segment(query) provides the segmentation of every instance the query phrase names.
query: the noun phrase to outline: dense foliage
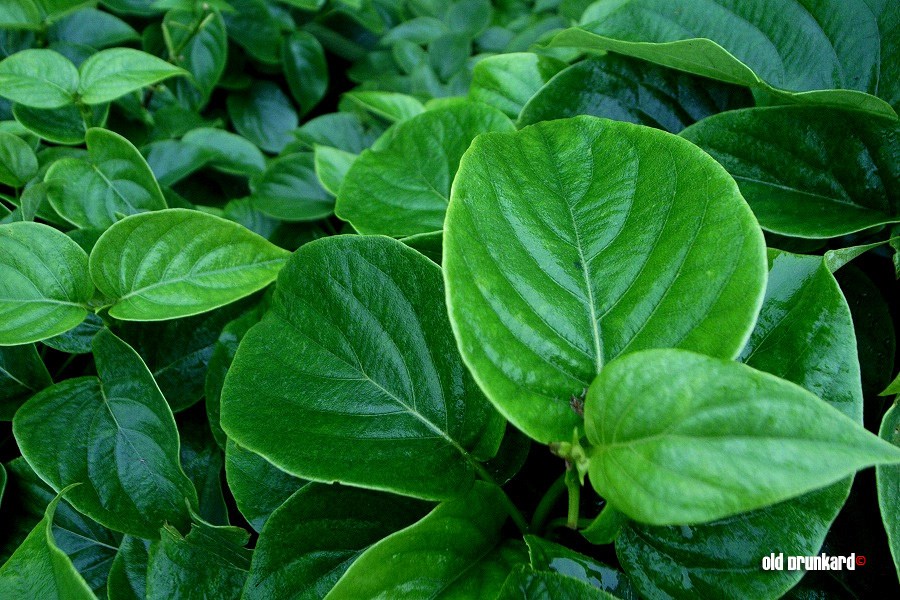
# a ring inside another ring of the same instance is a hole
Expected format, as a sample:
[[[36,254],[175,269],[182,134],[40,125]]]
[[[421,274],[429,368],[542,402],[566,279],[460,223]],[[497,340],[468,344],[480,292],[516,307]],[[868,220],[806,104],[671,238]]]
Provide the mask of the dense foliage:
[[[900,11],[888,0],[16,0],[0,2],[0,519],[0,598],[488,599],[857,598],[896,589],[900,565],[900,418],[894,324],[900,316]],[[763,570],[765,556],[855,556],[855,571]]]

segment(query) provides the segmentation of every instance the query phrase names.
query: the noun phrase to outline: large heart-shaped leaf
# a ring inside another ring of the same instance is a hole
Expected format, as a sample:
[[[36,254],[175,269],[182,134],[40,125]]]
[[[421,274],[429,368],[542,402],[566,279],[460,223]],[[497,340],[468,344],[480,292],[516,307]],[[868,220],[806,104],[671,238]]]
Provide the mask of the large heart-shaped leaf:
[[[752,97],[746,89],[691,75],[635,59],[609,54],[579,62],[559,73],[544,85],[525,105],[519,118],[519,125],[529,125],[542,121],[584,115],[591,115],[656,127],[674,133],[710,115],[727,110],[752,105]]]
[[[163,523],[186,526],[188,506],[197,504],[196,490],[180,468],[178,434],[171,411],[149,372],[137,353],[108,330],[102,330],[92,341],[98,376],[68,379],[40,392],[19,409],[13,422],[13,430],[20,449],[37,474],[57,490],[74,483],[82,484],[67,493],[67,500],[81,512],[111,529],[148,538],[156,538]]]
[[[98,289],[112,301],[110,315],[119,319],[140,321],[163,320],[201,313],[240,299],[266,286],[273,280],[284,263],[288,253],[236,223],[207,214],[187,209],[172,209],[134,215],[118,222],[107,230],[96,243],[90,257],[91,276]]]
[[[88,259],[84,251],[68,236],[46,225],[29,222],[17,222],[0,226],[0,345],[24,344],[54,336],[78,325],[88,315],[88,304],[95,292],[87,271]]]
[[[682,136],[701,147],[723,165],[735,179],[763,228],[784,235],[808,238],[823,238],[839,236],[887,223],[900,222],[900,126],[897,121],[849,111],[816,107],[793,106],[749,109],[725,113],[708,118],[682,132]]]
[[[582,418],[569,406],[573,395],[580,396],[606,362],[623,353],[654,347],[680,347],[732,359],[745,344],[763,297],[766,263],[761,232],[732,180],[720,166],[694,146],[659,130],[589,116],[534,125],[514,134],[492,134],[479,137],[463,159],[448,211],[444,243],[444,267],[450,315],[463,357],[489,398],[517,427],[541,442],[569,440]]]
[[[67,220],[78,227],[85,228],[105,229],[114,223],[123,215],[129,215],[144,211],[165,209],[167,205],[159,186],[149,166],[138,150],[125,138],[109,130],[97,128],[87,130],[86,138],[88,153],[87,159],[65,158],[56,162],[48,169],[45,179],[48,183],[48,196],[54,209]]]
[[[273,513],[259,537],[243,596],[245,600],[263,600],[275,597],[290,597],[296,600],[317,600],[324,597],[353,562],[366,550],[377,542],[423,517],[430,507],[427,503],[394,495],[346,487],[310,484],[293,495]]]
[[[291,473],[313,480],[338,481],[426,498],[442,499],[457,496],[471,487],[479,462],[494,455],[502,439],[503,421],[482,396],[456,351],[444,305],[439,267],[402,243],[383,237],[338,236],[306,244],[296,252],[280,276],[270,312],[242,340],[222,393],[222,427],[231,438]],[[271,347],[280,348],[273,358]]]
[[[664,0],[612,0],[594,3],[582,17],[583,27],[564,31],[553,38],[553,45],[613,51],[722,81],[759,88],[775,94],[785,101],[837,105],[897,117],[892,108],[900,99],[900,84],[880,75],[894,72],[898,59],[895,52],[882,52],[882,46],[895,34],[878,15],[891,10],[887,2],[878,10],[866,0],[828,0],[821,2],[802,0],[768,0],[764,2],[742,2],[738,0],[699,0],[688,3],[675,3]]]
[[[497,486],[477,481],[468,494],[455,500],[444,502],[420,521],[382,540],[364,552],[349,568],[325,598],[329,600],[387,597],[399,599],[496,597],[503,582],[492,581],[493,585],[477,590],[475,594],[460,594],[453,587],[479,577],[479,568],[484,557],[499,545],[502,539],[500,530],[507,517],[501,498],[502,492]]]
[[[814,556],[850,491],[849,479],[823,489],[772,506],[709,523],[691,526],[655,527],[632,523],[625,528],[615,545],[621,562],[646,596],[654,598],[677,593],[687,581],[703,595],[737,597],[779,597],[800,579],[802,571],[760,571],[760,559],[777,547],[787,555]],[[740,357],[746,364],[802,385],[857,422],[862,422],[862,394],[853,325],[845,299],[821,258],[769,251],[770,269],[765,300],[756,327]],[[710,558],[712,547],[717,548],[715,560]]]
[[[586,434],[590,443],[590,478],[596,490],[613,506],[637,521],[659,525],[680,525],[709,521],[766,506],[832,484],[866,466],[900,463],[900,450],[874,436],[853,420],[799,386],[741,364],[674,349],[649,350],[621,357],[605,367],[589,389],[585,405]],[[659,385],[661,375],[665,377],[665,386]]]
[[[363,152],[347,173],[337,198],[336,214],[348,221],[361,233],[389,235],[397,237],[441,230],[453,180],[463,154],[477,135],[491,131],[512,131],[514,127],[509,119],[496,109],[477,103],[460,103],[443,108],[430,110],[396,125],[391,138],[379,148]]]

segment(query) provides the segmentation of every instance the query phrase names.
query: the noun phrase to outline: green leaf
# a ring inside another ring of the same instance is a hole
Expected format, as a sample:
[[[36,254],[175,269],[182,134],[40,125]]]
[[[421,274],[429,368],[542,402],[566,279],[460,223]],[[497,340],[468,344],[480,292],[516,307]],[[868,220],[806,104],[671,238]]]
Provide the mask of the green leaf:
[[[171,186],[206,166],[211,156],[199,146],[172,139],[154,142],[142,148],[142,153],[159,184],[166,186]]]
[[[16,53],[0,61],[0,96],[24,105],[37,108],[57,108],[73,104],[79,81],[78,71],[69,59],[54,51],[47,49],[28,49]]]
[[[66,494],[69,502],[81,512],[111,529],[148,538],[156,538],[163,522],[186,526],[188,505],[197,506],[196,492],[180,466],[178,456],[179,441],[172,414],[146,366],[132,349],[109,331],[104,329],[92,341],[98,377],[83,377],[65,380],[38,393],[16,413],[12,428],[21,451],[40,477],[56,489],[78,482],[83,484]]]
[[[273,280],[284,263],[288,253],[236,223],[207,214],[185,209],[170,209],[126,217],[109,228],[98,240],[90,259],[90,272],[95,285],[112,303],[109,314],[116,319],[141,321],[163,320],[198,314],[235,301],[263,288]]]
[[[567,600],[573,598],[588,600],[615,600],[614,596],[571,577],[550,571],[533,571],[524,567],[519,567],[510,574],[498,596],[498,600]]]
[[[280,470],[258,454],[252,452],[228,439],[226,447],[226,458],[225,467],[228,486],[239,510],[254,530],[260,533],[271,514],[298,490],[308,484],[304,481]]]
[[[146,600],[146,579],[149,556],[150,541],[127,535],[123,538],[111,568],[107,585],[109,600]]]
[[[7,480],[7,476],[5,468],[0,463],[0,502],[2,502],[3,495],[5,491],[6,487]]]
[[[476,573],[479,562],[502,541],[500,530],[507,517],[502,498],[503,492],[495,486],[478,481],[466,495],[443,503],[418,522],[382,540],[364,552],[349,568],[325,598],[331,600],[385,597],[397,599],[440,598],[446,590],[448,597],[453,597],[452,586],[472,576],[472,568]],[[484,594],[476,597],[494,597],[498,590],[491,594]]]
[[[105,597],[107,578],[121,536],[79,513],[63,500],[57,507],[52,520],[52,532],[56,545],[67,555],[93,592],[101,597]],[[9,478],[8,499],[3,511],[4,516],[12,526],[6,539],[7,546],[21,543],[35,524],[43,518],[45,510],[56,496],[55,492],[37,476],[25,460],[20,457],[8,463]],[[9,556],[0,551],[0,564]]]
[[[162,528],[160,540],[151,545],[148,564],[146,596],[147,600],[168,600],[172,598],[187,600],[204,600],[209,598],[228,599],[238,599],[247,576],[252,552],[244,547],[249,539],[247,532],[238,527],[216,527],[203,523],[193,523],[189,533],[184,537],[174,528],[168,525]]]
[[[214,439],[206,420],[205,412],[191,411],[190,413],[179,415],[180,459],[184,472],[194,485],[198,498],[198,514],[205,522],[217,525],[229,525],[228,510],[223,494],[222,477],[224,465],[224,455]]]
[[[166,202],[149,166],[140,153],[130,142],[120,135],[106,129],[90,128],[86,135],[88,154],[87,159],[65,158],[54,163],[47,172],[44,180],[49,184],[48,197],[53,208],[68,221],[78,227],[104,230],[115,223],[121,215],[131,215],[144,211],[166,209]]]
[[[17,346],[0,346],[0,420],[9,421],[22,403],[30,396],[53,383],[49,373],[38,353],[34,344],[28,344]]]
[[[41,28],[42,16],[40,11],[33,0],[20,0],[16,2],[6,2],[0,6],[0,28],[4,29],[21,30],[38,30]]]
[[[312,35],[302,30],[298,30],[285,37],[282,43],[282,62],[287,83],[292,95],[299,105],[301,115],[307,113],[319,103],[325,95],[329,81],[328,71],[323,48],[319,41]]]
[[[463,159],[450,202],[444,234],[444,266],[450,316],[463,357],[488,397],[507,418],[531,437],[544,443],[569,440],[583,419],[569,406],[572,396],[581,396],[603,365],[618,355],[649,348],[679,347],[726,358],[734,358],[747,339],[760,306],[765,285],[765,256],[762,235],[733,181],[720,166],[694,146],[659,130],[589,116],[534,125],[514,134],[492,134],[479,137]]]
[[[339,486],[311,484],[299,490],[274,511],[261,532],[243,595],[244,600],[290,597],[296,600],[316,600],[323,598],[355,560],[372,545],[423,517],[430,507],[427,503],[384,493]]]
[[[335,148],[326,146],[316,146],[314,157],[315,172],[323,188],[332,195],[337,196],[341,185],[353,163],[356,159],[357,155]]]
[[[255,59],[267,64],[276,65],[280,63],[281,26],[273,15],[275,4],[260,0],[228,0],[236,11],[223,14],[228,34],[233,41],[246,50],[248,54]]]
[[[96,598],[84,580],[78,573],[65,553],[57,547],[51,530],[55,508],[68,488],[60,493],[47,507],[44,517],[0,570],[0,596],[7,598],[33,598],[69,600],[90,600]]]
[[[463,154],[477,135],[490,131],[512,131],[514,127],[507,117],[494,108],[474,103],[461,103],[446,108],[430,110],[397,125],[392,138],[378,149],[364,151],[349,170],[337,198],[336,212],[339,217],[350,222],[357,231],[366,234],[384,234],[398,237],[441,230],[453,180]]]
[[[60,41],[87,46],[98,49],[122,44],[140,39],[138,33],[128,24],[112,14],[92,8],[83,8],[69,14],[51,25],[48,33],[51,41]]]
[[[833,483],[869,465],[900,463],[900,451],[867,432],[860,425],[799,386],[741,364],[708,357],[681,350],[649,350],[621,358],[606,366],[589,389],[585,406],[586,433],[593,447],[590,451],[590,478],[601,497],[638,522],[660,525],[701,523],[766,506]],[[659,373],[667,373],[665,386],[659,387]]]
[[[372,114],[393,123],[407,120],[424,112],[425,108],[419,100],[412,96],[398,93],[377,91],[356,90],[343,94],[342,101],[352,107]]]
[[[784,101],[836,105],[897,117],[886,102],[868,94],[879,94],[880,69],[897,59],[889,56],[880,59],[880,37],[894,34],[880,31],[877,17],[864,0],[829,1],[812,4],[796,0],[773,0],[762,4],[754,2],[739,3],[723,0],[703,0],[682,6],[661,0],[615,0],[592,5],[582,17],[583,27],[566,30],[552,40],[552,46],[572,46],[595,50],[609,50],[725,82],[759,88],[775,94]]]
[[[270,312],[244,337],[227,378],[222,396],[222,425],[228,436],[289,472],[308,479],[341,482],[431,499],[459,496],[471,487],[479,461],[494,456],[500,443],[504,425],[468,375],[455,348],[445,310],[439,267],[399,242],[382,237],[339,236],[315,241],[298,249],[280,276]],[[280,348],[273,362],[272,347]]]
[[[563,546],[529,534],[525,539],[529,551],[531,566],[534,570],[546,572],[551,571],[570,578],[575,579],[623,600],[636,600],[638,596],[628,579],[622,572]]]
[[[617,539],[616,549],[621,563],[647,598],[679,593],[687,580],[697,593],[712,597],[748,596],[778,598],[801,578],[803,571],[762,572],[759,567],[761,558],[776,548],[788,555],[811,556],[819,552],[825,536],[851,490],[849,478],[826,488],[772,506],[701,525],[668,527],[653,527],[631,522]],[[847,303],[821,258],[769,251],[770,270],[765,300],[755,329],[740,359],[753,367],[783,377],[815,393],[841,412],[861,423],[863,405],[853,326]]]
[[[265,158],[258,148],[245,138],[224,130],[208,128],[199,128],[189,132],[181,139],[184,143],[194,146],[201,150],[208,158],[210,166],[226,173],[249,176],[261,173],[265,170]]]
[[[691,75],[631,58],[610,54],[585,60],[563,70],[549,81],[524,105],[519,120],[519,126],[534,124],[538,122],[586,114],[655,127],[674,133],[710,115],[752,104],[752,97],[746,89]]]
[[[38,168],[38,161],[31,147],[19,136],[4,132],[0,132],[0,183],[14,188],[21,188],[36,175]]]
[[[784,235],[808,238],[825,238],[843,235],[886,223],[900,222],[900,203],[897,199],[900,174],[900,126],[897,122],[857,113],[817,107],[772,107],[734,111],[711,117],[685,130],[682,135],[712,155],[732,174],[763,228]]]
[[[900,576],[900,466],[877,466],[877,478],[878,500],[885,529],[898,576]],[[900,448],[900,406],[896,401],[883,417],[879,433],[881,438]]]
[[[102,319],[95,313],[89,313],[87,318],[74,328],[68,331],[53,337],[42,340],[43,344],[60,351],[72,354],[85,354],[90,352],[92,340],[95,334],[101,330],[104,326]]]
[[[78,325],[88,314],[87,306],[95,292],[87,271],[87,255],[78,245],[64,234],[46,225],[28,222],[0,225],[0,346],[24,344],[54,336]]]
[[[75,145],[83,143],[88,129],[93,126],[102,126],[106,121],[109,112],[110,104],[105,104],[90,106],[87,115],[83,114],[77,105],[69,105],[54,109],[47,109],[33,108],[17,103],[13,107],[13,114],[18,122],[30,132],[48,141],[60,144]]]
[[[227,100],[228,114],[236,131],[265,151],[274,154],[279,154],[292,139],[291,132],[299,125],[299,118],[289,99],[275,83],[259,80],[254,83],[247,92],[232,93]]]
[[[127,48],[112,48],[93,55],[79,67],[80,80],[78,90],[81,101],[90,105],[99,104],[112,101],[128,93],[177,75],[187,75],[186,71],[152,55],[138,50]]]
[[[555,75],[568,66],[562,61],[552,57],[529,53],[512,53],[492,56],[478,62],[473,71],[471,87],[469,93],[469,99],[486,103],[497,108],[513,119],[517,119],[524,105]]]
[[[879,394],[883,396],[894,395],[900,395],[900,374],[894,380],[884,391]]]
[[[179,78],[173,82],[173,91],[186,107],[199,110],[209,101],[210,96],[225,70],[228,49],[225,23],[219,11],[208,12],[196,12],[192,10],[173,10],[166,13],[162,23],[162,32],[169,50],[170,60],[176,65],[183,68],[191,75],[191,79]]]
[[[270,216],[287,221],[311,221],[321,219],[330,215],[334,208],[334,199],[322,188],[315,171],[313,154],[304,152],[285,155],[270,162],[264,173],[251,180],[251,203],[254,208]]]

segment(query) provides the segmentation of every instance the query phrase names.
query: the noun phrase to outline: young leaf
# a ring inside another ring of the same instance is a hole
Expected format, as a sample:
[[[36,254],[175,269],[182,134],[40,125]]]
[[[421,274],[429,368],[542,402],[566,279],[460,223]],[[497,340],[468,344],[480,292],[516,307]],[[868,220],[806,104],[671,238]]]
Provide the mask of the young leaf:
[[[84,580],[78,573],[65,553],[56,546],[51,527],[55,510],[64,493],[71,488],[66,488],[48,505],[43,518],[11,557],[0,569],[0,597],[9,598],[34,598],[68,600],[97,600]]]
[[[95,291],[88,274],[88,258],[84,251],[66,235],[46,225],[28,222],[0,225],[0,346],[24,344],[48,338],[68,330],[79,324],[88,314],[88,305]]]
[[[292,139],[291,132],[299,125],[299,118],[289,99],[276,84],[266,81],[256,81],[248,91],[231,94],[227,100],[228,114],[236,131],[265,151],[274,154],[279,154]]]
[[[514,127],[507,117],[495,109],[481,104],[462,103],[445,108],[430,110],[397,125],[391,138],[378,149],[364,151],[349,170],[337,198],[336,212],[339,217],[350,222],[357,231],[366,234],[383,234],[399,237],[442,230],[451,186],[462,156],[477,135],[490,131],[512,131]]]
[[[275,597],[290,597],[296,600],[316,600],[323,598],[355,560],[371,546],[391,534],[410,525],[425,515],[430,507],[427,503],[394,495],[347,487],[310,484],[296,492],[274,512],[261,532],[243,594],[243,600],[263,600]]]
[[[866,466],[900,463],[900,450],[878,439],[849,418],[799,386],[740,364],[679,350],[649,350],[622,357],[605,367],[588,391],[585,407],[586,436],[593,446],[590,451],[590,479],[600,495],[634,520],[658,525],[699,523],[766,506],[833,483]]]
[[[149,553],[146,594],[147,600],[167,600],[174,598],[189,600],[212,598],[227,600],[238,600],[250,565],[251,551],[244,547],[249,539],[249,534],[238,526],[215,527],[201,522],[192,524],[190,532],[184,537],[174,528],[167,525],[162,528],[160,540],[151,545]]]
[[[28,344],[17,346],[0,346],[0,420],[9,421],[22,403],[30,396],[53,383],[49,373],[38,353],[34,344]]]
[[[27,49],[12,55],[0,61],[0,95],[10,100],[30,107],[51,109],[66,106],[74,103],[79,80],[79,72],[70,60],[55,51],[47,49]]]
[[[900,465],[877,466],[877,480],[878,498],[881,514],[897,573],[900,577]],[[896,446],[900,447],[900,404],[896,401],[883,417],[879,433],[882,438]]]
[[[534,125],[514,134],[490,134],[477,139],[462,160],[447,215],[444,240],[444,268],[450,317],[463,357],[488,397],[506,417],[531,437],[545,443],[569,439],[582,418],[569,406],[573,396],[581,396],[605,363],[621,354],[654,347],[680,347],[727,358],[735,357],[749,335],[764,293],[766,264],[762,235],[734,182],[720,166],[692,145],[659,130],[589,116]]]
[[[454,597],[453,585],[477,574],[480,561],[502,541],[500,530],[507,517],[501,498],[502,491],[496,486],[479,481],[462,497],[442,503],[422,520],[382,540],[364,552],[349,568],[325,598],[331,600],[385,597],[401,599]],[[479,594],[465,597],[496,597],[498,588],[479,590]]]
[[[265,287],[274,279],[289,253],[277,247],[238,224],[204,213],[183,209],[171,209],[130,216],[116,223],[101,236],[91,253],[90,274],[100,291],[113,301],[109,313],[112,317],[125,320],[146,321],[171,319],[201,313],[235,301]]]
[[[291,473],[312,480],[341,482],[431,499],[452,498],[471,488],[478,462],[496,454],[504,424],[468,375],[455,348],[445,311],[439,267],[399,242],[382,237],[338,236],[312,242],[298,249],[280,276],[270,312],[243,339],[225,383],[222,399],[222,427],[231,438]],[[280,348],[275,362],[270,350]]]
[[[173,10],[166,13],[162,23],[162,31],[170,53],[170,60],[190,73],[191,78],[178,78],[173,82],[174,92],[186,107],[198,110],[206,105],[212,92],[222,76],[227,60],[227,35],[224,20],[218,11]]]
[[[471,87],[469,93],[469,98],[495,107],[512,119],[517,119],[524,105],[555,75],[568,66],[562,61],[552,57],[529,53],[510,53],[489,57],[477,63],[473,71]]]
[[[332,197],[321,187],[315,172],[313,155],[305,152],[285,155],[276,159],[269,164],[265,172],[251,182],[251,203],[253,207],[270,216],[287,221],[311,221],[321,219],[330,215],[335,207]]]
[[[412,96],[398,93],[360,90],[355,90],[342,95],[342,106],[344,102],[350,107],[370,113],[393,123],[404,121],[425,112],[425,108],[419,100]]]
[[[537,571],[524,567],[519,567],[510,574],[499,594],[497,600],[531,600],[579,598],[585,600],[616,600],[616,597],[600,589],[595,588],[577,579],[552,571]]]
[[[879,87],[881,63],[879,59],[882,36],[891,36],[891,31],[880,31],[876,12],[863,0],[818,3],[813,5],[797,0],[776,0],[760,4],[755,2],[736,3],[725,0],[704,0],[681,6],[662,0],[618,0],[593,4],[582,17],[585,26],[564,31],[553,38],[552,45],[614,51],[699,75],[773,92],[788,101],[835,105],[861,109],[889,116],[896,116],[888,103],[869,94],[879,94],[893,103],[896,99],[896,84]],[[798,38],[797,31],[805,34]]]
[[[525,539],[529,551],[531,566],[535,571],[550,571],[576,579],[595,588],[602,590],[622,600],[636,600],[638,595],[627,578],[622,572],[563,546],[529,534]]]
[[[35,176],[38,170],[38,162],[33,150],[21,137],[7,132],[0,132],[0,184],[16,188],[21,188]]]
[[[654,127],[675,133],[708,116],[724,111],[752,105],[752,97],[746,89],[695,76],[627,57],[609,54],[581,61],[562,71],[545,84],[523,107],[518,123],[521,127],[543,121],[585,115],[592,115]]]
[[[322,46],[315,36],[299,29],[290,35],[284,37],[282,44],[282,58],[285,75],[291,93],[301,108],[301,114],[306,114],[320,102],[326,93],[329,80],[328,71]]]
[[[785,235],[808,238],[836,237],[887,223],[900,222],[900,165],[900,126],[897,122],[860,113],[817,107],[792,106],[747,109],[713,116],[685,130],[681,135],[701,147],[720,162],[735,179],[764,229]]]
[[[150,168],[138,150],[125,138],[109,130],[97,128],[87,130],[86,138],[88,153],[87,159],[67,158],[55,162],[48,170],[44,180],[49,184],[48,197],[53,208],[67,220],[78,227],[104,230],[117,221],[120,215],[130,215],[144,211],[165,209],[167,205],[159,186]]]
[[[126,94],[174,76],[187,75],[186,71],[145,52],[128,48],[112,48],[93,55],[79,67],[80,80],[78,90],[81,101],[89,105],[99,104],[112,101]]]
[[[353,163],[356,159],[357,155],[335,148],[324,146],[316,146],[314,160],[315,172],[323,188],[331,194],[337,197],[341,185]]]
[[[22,453],[41,478],[58,490],[71,483],[83,483],[67,494],[68,501],[81,512],[111,529],[148,538],[156,538],[163,523],[186,526],[188,505],[197,506],[196,492],[179,465],[179,440],[172,413],[137,353],[106,329],[94,336],[93,349],[99,377],[83,377],[65,380],[38,393],[17,412],[13,424],[13,431]]]
[[[261,456],[242,447],[229,438],[226,447],[225,469],[229,489],[234,497],[238,509],[254,530],[260,532],[271,514],[293,494],[308,484],[304,481],[280,470]]]

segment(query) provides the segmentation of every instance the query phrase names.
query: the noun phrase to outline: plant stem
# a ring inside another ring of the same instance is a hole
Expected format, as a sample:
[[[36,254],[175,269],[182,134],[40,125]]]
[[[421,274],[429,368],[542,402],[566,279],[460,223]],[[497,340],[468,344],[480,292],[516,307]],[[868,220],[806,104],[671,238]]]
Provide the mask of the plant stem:
[[[560,497],[567,487],[564,473],[547,490],[539,502],[534,512],[531,522],[530,530],[537,533],[541,531],[548,518],[551,511],[557,503]]]
[[[479,463],[475,460],[471,461],[475,468],[477,473],[481,479],[498,487],[501,493],[502,501],[509,515],[524,536],[530,532],[528,525],[523,515],[498,483],[494,479],[488,471]]]
[[[565,484],[568,489],[569,493],[568,511],[567,526],[574,530],[578,528],[580,508],[580,495],[581,487],[578,476],[577,470],[567,464],[567,470],[565,474]]]

